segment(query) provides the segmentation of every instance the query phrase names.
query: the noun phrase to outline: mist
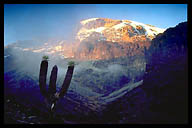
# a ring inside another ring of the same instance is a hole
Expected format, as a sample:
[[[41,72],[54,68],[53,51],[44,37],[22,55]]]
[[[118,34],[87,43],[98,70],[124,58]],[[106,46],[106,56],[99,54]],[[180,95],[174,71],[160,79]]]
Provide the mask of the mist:
[[[74,87],[82,87],[86,89],[90,89],[94,92],[99,93],[104,93],[118,89],[119,89],[127,84],[131,82],[136,82],[140,80],[142,80],[142,76],[145,70],[145,61],[142,57],[140,58],[134,58],[136,59],[130,61],[129,58],[119,59],[116,60],[111,62],[106,60],[106,61],[93,61],[86,61],[73,60],[74,62],[75,61],[75,66],[73,75],[71,83],[69,90],[74,89]],[[43,53],[36,53],[29,51],[23,51],[22,49],[16,48],[10,48],[12,49],[8,52],[9,58],[8,56],[5,60],[5,64],[6,64],[4,73],[5,72],[11,71],[13,70],[17,70],[17,72],[22,72],[24,76],[25,75],[32,77],[38,83],[39,76],[40,66],[42,59],[43,56],[47,54]],[[68,62],[72,60],[69,59],[62,59],[58,56],[49,55],[48,67],[47,78],[47,86],[49,83],[49,81],[52,69],[56,64],[58,68],[57,83],[57,88],[61,88],[68,68]],[[7,64],[6,60],[10,59],[10,57],[12,62]],[[101,64],[106,63],[103,65]],[[140,78],[137,80],[135,79]],[[86,91],[81,91],[84,92]]]

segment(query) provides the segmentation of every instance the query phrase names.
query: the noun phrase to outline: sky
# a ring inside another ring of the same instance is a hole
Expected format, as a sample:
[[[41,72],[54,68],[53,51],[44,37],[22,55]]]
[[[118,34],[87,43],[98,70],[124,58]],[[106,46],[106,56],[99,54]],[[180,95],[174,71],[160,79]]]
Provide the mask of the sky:
[[[187,21],[187,4],[4,4],[4,44],[5,46],[12,43],[16,42],[19,40],[35,40],[58,39],[71,40],[75,35],[79,28],[80,22],[82,20],[90,18],[107,18],[123,20],[131,20],[147,24],[150,24],[160,28],[167,28],[176,26],[178,23],[182,22]]]

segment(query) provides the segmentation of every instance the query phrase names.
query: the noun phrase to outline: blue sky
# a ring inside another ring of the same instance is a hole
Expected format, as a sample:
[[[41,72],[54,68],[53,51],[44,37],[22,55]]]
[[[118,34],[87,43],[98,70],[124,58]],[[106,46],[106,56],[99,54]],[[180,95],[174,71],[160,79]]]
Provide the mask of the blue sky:
[[[73,38],[78,29],[80,20],[97,17],[102,18],[120,19],[121,20],[126,19],[153,25],[157,27],[164,28],[173,27],[181,22],[187,21],[187,4],[4,4],[4,45],[6,45],[17,41],[18,40],[22,40],[45,39],[54,38],[70,40],[72,38]]]

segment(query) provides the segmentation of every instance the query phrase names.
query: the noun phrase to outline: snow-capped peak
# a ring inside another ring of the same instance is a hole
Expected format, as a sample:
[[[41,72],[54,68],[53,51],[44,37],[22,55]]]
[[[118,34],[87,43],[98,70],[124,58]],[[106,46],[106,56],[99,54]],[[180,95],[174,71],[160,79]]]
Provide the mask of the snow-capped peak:
[[[83,26],[84,25],[89,22],[92,21],[97,20],[95,19],[100,19],[98,18],[89,18],[91,19],[84,20],[80,22]]]
[[[122,28],[122,27],[126,26],[126,22],[123,22],[119,24],[113,26],[113,28],[118,29]]]
[[[77,34],[77,37],[75,37],[81,41],[82,41],[85,39],[89,38],[90,35],[95,32],[97,34],[94,36],[98,37],[105,38],[109,41],[123,41],[134,42],[137,35],[138,36],[142,36],[140,35],[147,37],[144,39],[149,40],[150,40],[160,33],[162,33],[166,30],[154,26],[145,24],[130,20],[115,20],[104,18],[92,18],[90,19],[89,19],[81,21],[82,27]],[[91,24],[88,26],[85,25],[88,23],[92,21],[95,21],[94,24]],[[98,22],[95,20],[100,19]],[[122,29],[123,31],[120,30]]]
[[[146,35],[153,36],[155,35],[153,34],[157,35],[158,33],[162,33],[166,30],[164,29],[162,29],[157,27],[151,26],[141,23],[134,21],[128,20],[132,22],[130,24],[136,28],[136,26],[140,25],[141,26],[146,30]]]

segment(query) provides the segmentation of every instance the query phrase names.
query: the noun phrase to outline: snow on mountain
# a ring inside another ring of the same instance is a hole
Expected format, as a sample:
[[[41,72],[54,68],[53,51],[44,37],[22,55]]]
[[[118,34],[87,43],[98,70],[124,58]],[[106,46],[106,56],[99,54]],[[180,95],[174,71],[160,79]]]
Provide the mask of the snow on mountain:
[[[107,29],[105,28],[107,27],[100,27],[93,29],[89,29],[83,28],[77,33],[78,39],[81,41],[85,39],[91,35],[89,34],[93,34],[91,33],[96,32],[102,35],[103,30]]]
[[[166,30],[164,29],[163,29],[156,27],[151,26],[141,23],[135,21],[131,21],[130,25],[131,24],[133,27],[134,25],[134,29],[135,28],[140,25],[141,26],[145,28],[146,32],[145,34],[148,36],[154,36],[160,33],[162,33]]]
[[[85,25],[87,23],[91,21],[93,21],[99,18],[91,18],[86,20],[81,21],[81,24]]]
[[[101,35],[101,37],[105,37],[107,41],[111,41],[114,42],[114,41],[118,42],[122,41],[127,42],[133,42],[137,41],[134,39],[143,35],[144,37],[145,35],[146,40],[151,40],[157,35],[160,33],[162,33],[166,30],[154,26],[145,24],[130,20],[115,20],[103,18],[92,18],[90,19],[89,19],[81,21],[82,27],[79,31],[76,38],[82,41],[94,35],[93,33],[96,33]],[[128,39],[127,37],[125,41],[124,38],[124,36],[131,37]],[[113,39],[110,37],[113,36]]]
[[[104,18],[93,18],[81,21],[82,26],[76,35],[77,39],[75,43],[68,43],[67,41],[63,40],[54,39],[46,40],[42,42],[34,41],[24,41],[20,43],[16,43],[11,46],[16,50],[27,52],[27,51],[44,55],[54,56],[54,57],[58,56],[61,58],[86,59],[93,60],[104,59],[115,58],[125,56],[143,55],[144,47],[148,48],[150,45],[150,41],[158,34],[164,32],[164,29],[159,28],[149,25],[129,20],[116,20]],[[35,46],[32,44],[36,44]]]
[[[113,26],[113,27],[111,28],[120,29],[128,24],[125,22],[123,22],[118,24]]]

